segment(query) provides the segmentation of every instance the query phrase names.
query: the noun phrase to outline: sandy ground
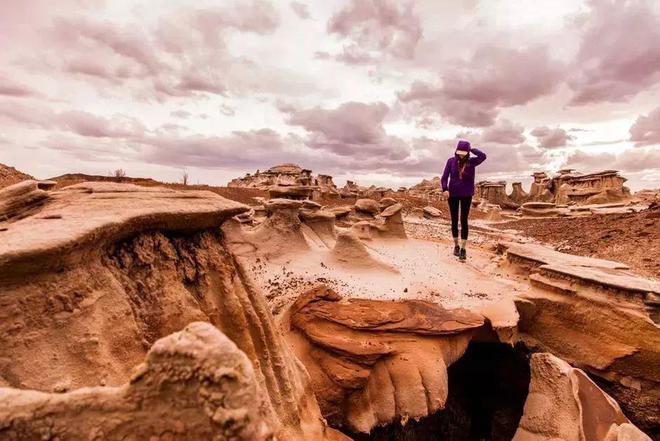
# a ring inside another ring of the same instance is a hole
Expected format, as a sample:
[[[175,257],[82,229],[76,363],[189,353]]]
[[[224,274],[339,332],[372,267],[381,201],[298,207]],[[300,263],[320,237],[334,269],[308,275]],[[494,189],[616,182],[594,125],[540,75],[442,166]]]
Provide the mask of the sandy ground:
[[[478,310],[487,304],[497,301],[511,299],[516,293],[528,289],[528,285],[517,280],[515,275],[506,274],[496,265],[501,257],[486,248],[493,243],[486,237],[474,232],[467,262],[461,262],[452,254],[453,242],[446,240],[450,235],[448,225],[442,221],[419,219],[405,226],[411,238],[407,240],[391,239],[373,239],[365,243],[372,256],[383,265],[359,268],[336,261],[328,249],[320,246],[304,252],[292,253],[270,261],[260,260],[254,263],[250,269],[255,280],[264,290],[273,312],[276,316],[301,293],[320,283],[325,283],[345,297],[385,300],[418,299],[432,301],[448,308],[463,307]]]

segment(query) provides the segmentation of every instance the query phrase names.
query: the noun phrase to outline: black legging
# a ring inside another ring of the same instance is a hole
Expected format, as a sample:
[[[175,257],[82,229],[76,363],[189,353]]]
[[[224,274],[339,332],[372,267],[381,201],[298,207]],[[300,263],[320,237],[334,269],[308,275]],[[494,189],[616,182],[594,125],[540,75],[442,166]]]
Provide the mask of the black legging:
[[[468,218],[471,205],[472,197],[449,197],[448,200],[451,218],[451,226],[452,236],[457,239],[458,235],[458,222],[459,204],[460,206],[461,239],[467,240],[469,231],[468,222]]]

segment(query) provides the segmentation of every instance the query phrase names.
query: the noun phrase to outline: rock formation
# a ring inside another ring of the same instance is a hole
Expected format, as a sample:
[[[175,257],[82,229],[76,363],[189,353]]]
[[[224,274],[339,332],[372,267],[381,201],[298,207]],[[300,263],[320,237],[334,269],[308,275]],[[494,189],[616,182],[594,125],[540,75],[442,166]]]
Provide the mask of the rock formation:
[[[434,190],[440,189],[441,185],[441,181],[440,177],[435,177],[430,180],[423,179],[420,183],[413,186],[408,190],[408,193],[414,196],[423,196]]]
[[[0,189],[0,222],[10,220],[8,219],[16,220],[28,216],[32,213],[38,211],[50,196],[46,189],[53,187],[50,181],[41,182],[32,180],[27,180],[22,182]]]
[[[642,430],[660,427],[658,391],[660,387],[660,354],[658,350],[660,339],[657,323],[659,319],[658,307],[654,300],[660,293],[660,283],[630,274],[626,265],[610,261],[563,254],[539,245],[500,243],[505,248],[508,261],[527,272],[533,288],[515,301],[520,317],[518,328],[520,338],[529,346],[555,355],[600,378],[608,393],[624,405],[629,416],[633,417]]]
[[[533,182],[532,182],[529,194],[529,200],[533,201],[546,202],[553,201],[554,197],[548,188],[548,186],[550,179],[545,172],[536,172],[532,175],[533,177]]]
[[[364,189],[359,186],[352,181],[348,180],[345,185],[340,191],[341,198],[357,198],[363,193]]]
[[[4,388],[0,388],[0,439],[9,440],[63,439],[70,440],[111,439],[164,439],[191,440],[211,439],[257,441],[271,439],[276,430],[265,407],[260,407],[263,398],[252,364],[246,355],[229,339],[212,325],[202,322],[195,322],[188,325],[181,331],[158,340],[147,353],[145,362],[137,367],[126,384],[116,387],[93,387],[60,394]]]
[[[523,189],[521,182],[514,182],[512,185],[512,193],[508,196],[510,200],[517,204],[521,205],[528,200],[529,196]]]
[[[286,199],[271,199],[264,204],[267,215],[265,220],[253,228],[245,229],[235,227],[229,222],[223,227],[232,231],[228,238],[237,254],[257,252],[258,255],[266,258],[281,255],[286,252],[307,250],[309,247],[303,232],[303,225],[300,219],[299,211],[303,205],[302,201]]]
[[[623,185],[627,180],[620,176],[616,170],[609,170],[584,175],[575,173],[571,170],[561,170],[558,175],[552,181],[552,186],[554,190],[554,202],[558,204],[576,203],[581,204],[600,204],[620,201],[629,197],[630,193],[629,189]]]
[[[520,212],[526,216],[537,217],[545,217],[561,215],[568,215],[571,211],[566,207],[558,207],[556,204],[548,202],[527,202],[522,204],[520,208]]]
[[[652,441],[649,437],[631,424],[616,402],[596,385],[582,370],[574,368],[564,361],[550,354],[538,353],[531,356],[531,381],[523,415],[513,441],[588,440],[617,441]]]
[[[402,210],[403,206],[399,203],[397,203],[388,207],[380,213],[381,217],[385,218],[384,229],[381,234],[388,237],[405,238],[407,237],[404,226],[402,215]]]
[[[87,386],[119,386],[129,381],[131,368],[141,362],[152,343],[197,321],[209,322],[221,330],[252,363],[258,392],[254,397],[254,405],[264,417],[264,422],[281,440],[333,439],[339,435],[324,425],[305,373],[280,336],[261,293],[245,276],[245,269],[229,250],[218,227],[249,208],[209,192],[181,191],[97,182],[77,185],[50,192],[47,202],[23,219],[10,219],[0,223],[0,345],[3,349],[0,364],[0,384],[15,389],[1,391],[6,403],[26,403],[24,409],[43,408],[54,409],[43,417],[47,427],[87,430],[103,412],[89,407],[89,423],[72,423],[77,408],[96,401],[98,390],[77,389]],[[159,379],[168,380],[169,372],[144,377],[147,386],[134,376],[132,382],[156,401],[159,410],[152,420],[159,420],[165,434],[171,424],[177,430],[182,429],[167,409],[180,401],[163,402],[146,388]],[[122,386],[100,400],[111,415],[132,402],[133,386]],[[22,421],[21,430],[32,430],[28,420],[35,419],[35,428],[43,428],[39,414],[9,407],[0,411],[14,421]],[[173,387],[186,385],[187,393],[198,394],[192,377],[183,365],[180,374],[172,370]],[[182,427],[193,432],[214,429],[206,413],[194,417],[186,413],[185,421],[199,422],[199,428]],[[227,416],[220,411],[214,416],[216,423],[244,421],[245,412]],[[59,401],[26,389],[45,391],[73,391]],[[150,357],[160,358],[162,345],[157,344],[146,363],[157,370],[162,366]],[[220,396],[213,392],[203,409],[211,412]],[[142,418],[135,408],[130,427],[138,427]],[[269,207],[274,216],[288,208],[272,203]],[[213,390],[210,383],[200,390],[201,397]],[[0,430],[13,430],[15,426],[0,425]],[[104,431],[114,423],[105,421]],[[196,356],[190,347],[185,354]],[[188,403],[192,410],[201,404]]]
[[[397,200],[389,197],[385,197],[387,198],[383,198],[378,201],[382,210],[397,203]]]
[[[300,210],[299,216],[303,223],[311,228],[314,232],[328,248],[332,247],[336,239],[335,216],[332,212],[324,210],[310,210]]]
[[[234,179],[228,183],[228,187],[256,188],[268,191],[271,198],[307,199],[338,198],[339,192],[331,177],[327,175],[320,175],[314,177],[311,170],[306,169],[294,164],[281,164],[264,171],[257,170],[254,174],[247,174],[243,177]]]
[[[356,213],[364,213],[371,216],[374,216],[380,212],[380,206],[378,202],[372,199],[358,199],[355,204],[355,209]]]
[[[323,412],[333,423],[347,427],[354,431],[368,433],[373,427],[394,421],[420,418],[443,409],[448,393],[446,368],[461,356],[466,348],[473,330],[482,326],[484,322],[481,316],[465,310],[446,310],[435,304],[418,301],[387,302],[357,299],[342,300],[339,294],[321,285],[302,295],[291,307],[285,319],[285,326],[289,331],[288,339],[298,356],[310,372],[313,387]]]
[[[0,189],[12,185],[16,184],[22,181],[29,180],[34,180],[35,178],[16,169],[16,168],[5,165],[0,163]]]
[[[438,218],[442,216],[442,212],[438,209],[432,206],[427,206],[423,208],[423,211],[424,217],[431,218]]]
[[[488,203],[488,202],[484,200],[477,205],[476,209],[483,214],[483,218],[489,221],[498,221],[502,220],[502,209],[499,205],[495,204]]]
[[[506,193],[506,183],[503,181],[494,182],[486,181],[481,181],[476,185],[475,194],[475,199],[482,199],[488,201],[489,203],[498,205],[503,208],[514,209],[518,209],[519,204],[511,200]]]

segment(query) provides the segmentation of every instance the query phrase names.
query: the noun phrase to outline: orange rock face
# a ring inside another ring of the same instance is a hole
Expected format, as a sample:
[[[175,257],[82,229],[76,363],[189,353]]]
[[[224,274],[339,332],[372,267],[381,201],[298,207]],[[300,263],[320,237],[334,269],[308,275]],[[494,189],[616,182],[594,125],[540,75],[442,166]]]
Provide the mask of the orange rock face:
[[[421,418],[442,409],[446,403],[448,389],[446,368],[463,354],[474,330],[485,324],[482,316],[465,310],[447,310],[435,304],[415,300],[394,302],[357,299],[342,300],[338,294],[323,285],[303,294],[292,306],[285,320],[285,325],[289,330],[288,338],[297,355],[306,366],[312,378],[312,384],[324,415],[331,421],[357,432],[369,432],[373,427],[395,421]]]

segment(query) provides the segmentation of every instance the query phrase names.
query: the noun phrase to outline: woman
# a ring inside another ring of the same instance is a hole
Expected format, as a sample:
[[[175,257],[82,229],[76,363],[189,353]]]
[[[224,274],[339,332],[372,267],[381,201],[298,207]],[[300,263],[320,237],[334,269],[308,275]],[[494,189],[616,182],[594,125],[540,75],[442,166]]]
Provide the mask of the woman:
[[[461,260],[466,260],[466,252],[465,247],[468,236],[468,219],[472,198],[475,188],[475,167],[483,162],[486,158],[486,154],[475,148],[471,148],[469,141],[460,140],[457,145],[455,155],[447,160],[441,182],[443,192],[449,193],[448,201],[451,217],[451,230],[455,245],[453,254]],[[461,234],[460,247],[458,236],[458,224],[459,210],[460,212]],[[475,157],[470,157],[470,153],[474,153]]]

